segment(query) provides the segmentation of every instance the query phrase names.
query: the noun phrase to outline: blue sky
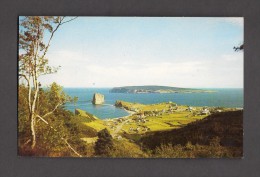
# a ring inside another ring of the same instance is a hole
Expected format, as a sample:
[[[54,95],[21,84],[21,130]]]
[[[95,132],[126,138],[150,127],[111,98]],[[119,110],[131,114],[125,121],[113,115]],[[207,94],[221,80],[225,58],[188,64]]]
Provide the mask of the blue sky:
[[[243,18],[192,18],[182,17],[178,18],[170,17],[80,17],[69,23],[64,24],[55,35],[48,54],[47,55],[52,66],[61,66],[61,69],[55,74],[43,76],[39,79],[43,85],[47,85],[55,81],[65,87],[110,87],[132,85],[161,85],[181,87],[218,88],[243,88],[243,52],[234,52],[233,47],[243,42]]]

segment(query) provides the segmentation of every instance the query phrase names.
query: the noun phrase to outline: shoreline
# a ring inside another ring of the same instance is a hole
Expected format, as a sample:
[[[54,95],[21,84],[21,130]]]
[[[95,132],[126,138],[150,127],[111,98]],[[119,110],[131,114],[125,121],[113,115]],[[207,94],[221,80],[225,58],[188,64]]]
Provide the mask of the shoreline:
[[[132,111],[125,109],[127,108],[122,107],[118,107],[112,104],[104,104],[102,105],[115,107],[121,109],[123,109],[126,113],[127,111],[128,115],[116,117],[111,117],[101,118],[93,114],[93,116],[95,116],[99,119],[104,121],[108,121],[122,119],[126,119],[133,115],[133,114],[137,113],[136,111]],[[222,107],[228,109],[242,110],[245,108],[241,107]],[[216,108],[220,106],[197,106],[189,105],[192,107],[201,107]],[[71,110],[67,109],[67,110],[72,112]],[[83,110],[85,111],[89,113],[87,110]],[[178,105],[181,106],[186,106],[184,105]],[[158,104],[162,104],[160,103],[155,103]],[[163,101],[162,103],[164,103]],[[76,109],[78,109],[77,107]]]

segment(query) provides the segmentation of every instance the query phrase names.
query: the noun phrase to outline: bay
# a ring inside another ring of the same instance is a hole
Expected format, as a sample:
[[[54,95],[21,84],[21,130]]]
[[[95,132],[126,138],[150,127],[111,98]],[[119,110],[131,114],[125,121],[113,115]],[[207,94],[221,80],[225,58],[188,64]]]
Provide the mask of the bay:
[[[239,88],[225,88],[223,89],[207,88],[207,90],[217,91],[216,92],[210,93],[166,93],[162,94],[154,93],[132,94],[120,93],[109,93],[110,88],[64,88],[65,93],[73,97],[75,96],[79,98],[77,104],[67,103],[64,108],[73,112],[78,108],[86,111],[102,119],[110,118],[114,118],[126,116],[130,114],[123,109],[118,108],[114,106],[116,100],[121,100],[131,102],[135,102],[145,104],[152,104],[171,101],[176,103],[180,105],[199,106],[229,107],[232,108],[243,108],[243,89]],[[105,104],[101,105],[94,105],[91,103],[92,99],[94,93],[100,93],[105,95]]]

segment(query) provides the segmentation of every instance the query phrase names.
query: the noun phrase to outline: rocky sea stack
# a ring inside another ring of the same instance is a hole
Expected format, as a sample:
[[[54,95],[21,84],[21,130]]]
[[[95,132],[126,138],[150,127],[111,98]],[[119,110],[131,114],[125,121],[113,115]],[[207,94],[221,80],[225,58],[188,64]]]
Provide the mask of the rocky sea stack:
[[[99,104],[103,104],[104,102],[104,95],[103,95],[99,93],[95,93],[93,96],[92,104],[96,104],[95,105]]]

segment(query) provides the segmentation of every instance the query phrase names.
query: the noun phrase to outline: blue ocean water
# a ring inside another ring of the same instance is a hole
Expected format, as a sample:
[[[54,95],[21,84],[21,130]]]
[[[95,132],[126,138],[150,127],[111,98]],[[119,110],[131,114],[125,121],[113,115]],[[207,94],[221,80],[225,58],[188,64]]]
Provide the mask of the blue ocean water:
[[[168,93],[162,94],[152,93],[136,94],[114,93],[109,93],[110,88],[64,88],[65,93],[73,97],[75,96],[79,98],[78,102],[76,104],[70,103],[65,104],[65,108],[73,112],[77,108],[84,110],[102,119],[109,118],[113,118],[120,117],[128,115],[128,112],[122,109],[114,107],[116,100],[122,100],[132,102],[136,102],[146,104],[151,104],[171,101],[176,103],[180,105],[201,106],[214,106],[238,108],[243,108],[243,89],[236,88],[234,89],[206,89],[217,91],[213,93]],[[105,104],[101,105],[93,105],[91,102],[94,93],[100,93],[105,95]]]

